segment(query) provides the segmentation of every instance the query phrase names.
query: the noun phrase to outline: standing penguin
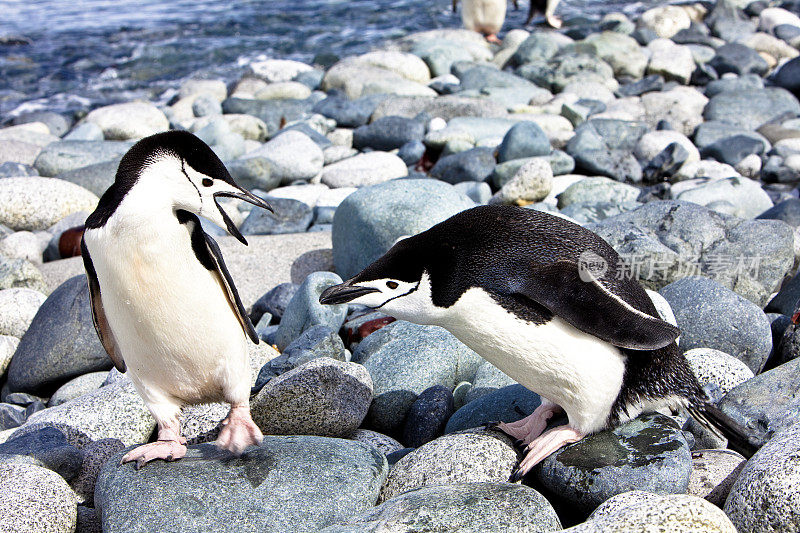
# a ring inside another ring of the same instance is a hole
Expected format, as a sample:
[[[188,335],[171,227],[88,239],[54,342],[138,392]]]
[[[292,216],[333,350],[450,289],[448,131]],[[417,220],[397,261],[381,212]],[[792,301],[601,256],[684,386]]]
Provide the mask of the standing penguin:
[[[483,206],[464,211],[420,234],[399,241],[387,253],[352,278],[323,292],[319,301],[328,305],[352,302],[374,307],[399,319],[442,327],[506,374],[542,397],[542,403],[529,417],[498,428],[527,445],[526,453],[512,479],[519,479],[535,465],[567,443],[576,442],[588,434],[619,425],[646,410],[695,406],[705,408],[705,395],[675,342],[680,330],[659,318],[651,300],[638,282],[624,275],[618,254],[596,234],[553,215],[511,206]],[[569,423],[544,432],[549,419],[563,410]]]
[[[560,0],[530,0],[528,16],[527,15],[526,24],[530,24],[534,16],[538,13],[542,13],[544,16],[547,23],[552,27],[557,29],[562,27],[562,22],[560,18],[555,15],[555,11]]]
[[[462,12],[461,14],[464,27],[470,30],[484,34],[487,41],[498,44],[501,42],[496,35],[502,27],[505,19],[507,0],[463,0]],[[457,0],[453,0],[452,5],[453,11],[456,11]]]
[[[216,444],[238,455],[248,446],[260,443],[262,435],[249,414],[250,377],[247,342],[259,342],[215,241],[201,229],[198,214],[226,229],[243,244],[248,244],[216,199],[223,197],[237,198],[265,209],[273,210],[263,200],[236,185],[221,161],[205,143],[189,132],[171,131],[144,138],[133,146],[120,161],[114,184],[102,195],[96,210],[87,218],[81,249],[89,284],[94,324],[101,341],[119,371],[127,373],[158,424],[158,441],[128,451],[122,462],[136,461],[137,468],[154,459],[176,460],[186,455],[185,439],[180,435],[179,416],[182,405],[222,401],[232,404]]]

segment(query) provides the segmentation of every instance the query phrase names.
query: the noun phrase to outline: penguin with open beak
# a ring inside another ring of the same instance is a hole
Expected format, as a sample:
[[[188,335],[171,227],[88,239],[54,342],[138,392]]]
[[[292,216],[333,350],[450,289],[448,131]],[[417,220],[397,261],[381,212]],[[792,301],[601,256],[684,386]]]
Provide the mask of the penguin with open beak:
[[[542,397],[542,404],[529,416],[517,422],[498,424],[497,428],[525,444],[525,455],[511,479],[517,480],[553,452],[592,433],[617,426],[645,411],[686,407],[705,425],[711,426],[701,411],[713,409],[675,341],[680,330],[658,317],[655,306],[639,283],[628,276],[614,249],[593,232],[556,216],[512,206],[479,206],[460,213],[419,234],[399,241],[385,254],[354,277],[321,293],[321,304],[355,303],[370,306],[401,320],[442,327],[509,376]],[[568,424],[546,430],[549,418],[566,412]]]
[[[186,454],[186,441],[180,434],[179,415],[183,405],[224,401],[232,406],[218,437],[217,445],[239,455],[247,446],[259,444],[263,436],[249,414],[250,373],[247,344],[259,342],[216,242],[202,230],[198,214],[225,229],[246,246],[247,242],[218,201],[222,198],[235,198],[272,211],[268,203],[238,186],[214,152],[196,136],[184,131],[168,131],[139,140],[122,158],[113,184],[101,198],[95,211],[87,219],[81,248],[90,290],[93,321],[101,341],[117,369],[128,375],[158,424],[158,441],[133,449],[123,457],[123,462],[136,461],[138,467],[154,459],[177,460]]]

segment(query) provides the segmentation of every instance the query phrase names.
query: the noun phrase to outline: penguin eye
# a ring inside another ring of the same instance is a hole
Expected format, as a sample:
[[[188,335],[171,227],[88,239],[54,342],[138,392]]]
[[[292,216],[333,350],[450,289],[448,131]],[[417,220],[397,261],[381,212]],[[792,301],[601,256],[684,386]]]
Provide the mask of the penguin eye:
[[[203,178],[202,183],[203,186],[208,187],[212,186],[213,184],[213,180],[209,178]]]
[[[386,284],[389,289],[396,289],[399,285],[397,282],[393,281],[388,281]]]

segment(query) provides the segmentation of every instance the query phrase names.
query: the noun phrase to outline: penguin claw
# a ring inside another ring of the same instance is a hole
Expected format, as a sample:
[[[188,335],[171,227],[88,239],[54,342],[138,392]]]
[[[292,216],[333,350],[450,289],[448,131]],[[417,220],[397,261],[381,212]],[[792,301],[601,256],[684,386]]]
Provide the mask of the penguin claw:
[[[503,431],[499,429],[501,422],[497,421],[492,421],[494,422],[489,422],[484,424],[484,426],[483,426],[485,430],[496,431]]]
[[[509,481],[511,483],[515,483],[521,480],[524,476],[525,475],[519,467],[516,467],[510,476]]]

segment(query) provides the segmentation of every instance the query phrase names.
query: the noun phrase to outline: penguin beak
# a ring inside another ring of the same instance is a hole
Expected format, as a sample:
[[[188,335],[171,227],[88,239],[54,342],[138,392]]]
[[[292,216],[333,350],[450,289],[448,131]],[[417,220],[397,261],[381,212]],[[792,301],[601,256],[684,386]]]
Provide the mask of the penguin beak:
[[[237,187],[238,191],[221,191],[213,194],[215,204],[220,212],[229,233],[245,245],[249,244],[239,231],[233,222],[221,206],[217,200],[218,197],[227,197],[239,199],[258,207],[262,208],[274,213],[273,208],[265,201],[248,191]]]
[[[324,290],[320,296],[319,302],[326,305],[343,304],[351,301],[363,295],[375,292],[380,292],[377,288],[353,285],[349,281],[344,283],[330,287]]]

